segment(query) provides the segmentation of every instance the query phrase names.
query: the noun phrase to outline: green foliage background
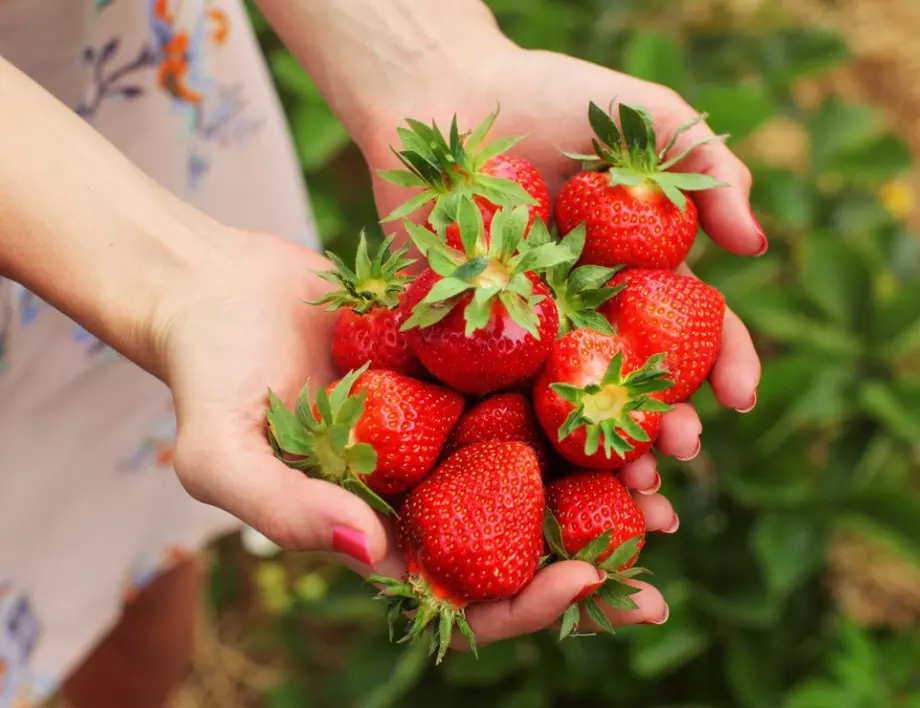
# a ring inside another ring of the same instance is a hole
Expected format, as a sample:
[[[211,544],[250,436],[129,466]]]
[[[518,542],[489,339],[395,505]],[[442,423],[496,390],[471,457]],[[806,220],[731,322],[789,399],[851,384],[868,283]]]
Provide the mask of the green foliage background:
[[[920,426],[920,241],[882,205],[878,190],[910,169],[911,156],[903,141],[886,130],[878,110],[830,96],[813,105],[796,100],[796,85],[850,60],[843,40],[828,30],[791,25],[770,9],[749,30],[726,21],[698,27],[682,20],[678,0],[490,0],[504,29],[523,46],[560,50],[674,87],[696,108],[710,112],[714,129],[732,133],[732,145],[754,171],[753,203],[771,239],[770,253],[756,260],[727,256],[701,240],[691,260],[699,275],[719,287],[754,332],[766,365],[757,408],[746,416],[719,409],[708,390],[696,397],[705,428],[702,456],[690,464],[662,463],[664,489],[682,518],[678,535],[651,539],[642,557],[672,609],[669,621],[661,627],[639,627],[558,645],[550,635],[531,636],[484,649],[478,662],[465,655],[452,655],[441,669],[430,668],[426,656],[389,645],[378,605],[355,577],[318,561],[266,560],[242,574],[227,552],[215,570],[211,596],[217,617],[236,612],[248,586],[256,588],[262,612],[249,620],[244,647],[260,656],[281,657],[287,678],[267,691],[260,701],[271,708],[303,707],[366,708],[481,705],[497,708],[562,708],[570,706],[881,708],[920,706],[920,630],[863,629],[832,601],[828,571],[829,546],[842,530],[873,539],[920,566],[920,508],[917,467]],[[360,228],[376,221],[364,162],[305,74],[258,17],[254,16],[295,136],[323,238],[328,246],[348,256]],[[745,139],[778,117],[800,127],[808,136],[798,169],[758,159]]]

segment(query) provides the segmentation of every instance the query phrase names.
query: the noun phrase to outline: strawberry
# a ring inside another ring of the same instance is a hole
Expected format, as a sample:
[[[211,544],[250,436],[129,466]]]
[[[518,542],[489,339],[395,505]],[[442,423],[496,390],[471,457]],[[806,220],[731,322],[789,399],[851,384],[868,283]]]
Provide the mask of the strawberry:
[[[524,241],[523,236],[528,217],[526,207],[497,211],[493,219],[492,239],[487,245],[481,214],[470,198],[459,201],[458,217],[466,253],[450,248],[435,233],[406,221],[406,228],[416,245],[429,261],[429,266],[410,287],[407,293],[406,305],[413,312],[401,328],[408,331],[413,350],[427,370],[440,381],[463,393],[483,394],[505,388],[536,372],[546,359],[558,330],[558,318],[555,304],[536,273],[571,258],[569,250],[551,241],[542,222],[536,221],[530,240]]]
[[[636,605],[629,596],[638,590],[622,582],[647,570],[634,567],[645,541],[646,525],[644,515],[620,480],[612,471],[581,470],[550,483],[546,488],[547,510],[544,522],[544,530],[552,558],[559,560],[573,559],[591,563],[606,574],[603,583],[584,595],[576,597],[562,618],[561,639],[574,632],[579,618],[579,602],[583,601],[588,614],[602,628],[612,633],[613,629],[597,603],[598,599],[616,609],[635,609]]]
[[[661,367],[662,355],[645,360],[637,357],[619,338],[588,329],[578,329],[558,339],[534,389],[534,405],[539,420],[559,453],[575,465],[593,469],[612,469],[633,461],[649,450],[660,432],[662,414],[670,408],[650,395],[672,385],[666,378],[667,371]]]
[[[600,311],[617,330],[617,336],[642,359],[663,353],[664,363],[675,386],[654,395],[660,400],[669,403],[687,400],[708,377],[720,349],[725,311],[725,299],[717,289],[695,278],[666,271],[636,269],[618,274],[610,284],[623,289],[614,298],[602,305]]]
[[[405,310],[401,307],[406,285],[414,279],[404,272],[414,261],[405,257],[408,251],[407,246],[390,255],[389,249],[394,237],[390,236],[381,245],[372,259],[369,255],[365,234],[361,232],[354,269],[349,268],[334,253],[326,252],[335,267],[318,275],[339,287],[310,304],[318,305],[328,304],[327,311],[341,310],[333,335],[332,350],[334,363],[342,374],[366,364],[375,369],[386,369],[410,375],[419,375],[424,371],[410,347],[406,335],[399,330],[405,318]]]
[[[293,412],[289,411],[272,391],[268,392],[270,405],[267,415],[269,438],[276,455],[292,467],[313,472],[319,477],[357,493],[378,510],[392,512],[391,506],[379,496],[392,496],[408,490],[418,484],[435,465],[441,450],[464,408],[464,398],[455,392],[390,371],[368,369],[366,364],[317,394],[314,406],[310,405],[309,384],[300,392]]]
[[[549,458],[544,435],[527,396],[514,392],[508,392],[495,395],[480,402],[468,410],[461,418],[446,444],[444,451],[447,455],[456,450],[474,443],[493,440],[500,441],[517,441],[527,443],[537,455],[544,477],[549,469]]]
[[[481,211],[488,240],[490,224],[496,210],[501,206],[528,205],[528,219],[525,238],[536,218],[548,224],[551,210],[551,199],[548,187],[536,167],[524,158],[504,154],[525,137],[513,136],[482,145],[498,115],[497,109],[469,134],[460,135],[454,115],[448,140],[433,121],[431,127],[414,120],[407,120],[408,128],[399,128],[401,151],[394,151],[406,169],[379,171],[380,178],[401,186],[423,190],[386,217],[384,221],[397,219],[410,214],[430,203],[434,203],[428,222],[435,231],[446,230],[447,243],[461,251],[462,244],[456,218],[457,198],[464,195],[472,198]]]
[[[563,236],[584,222],[586,229],[586,244],[580,263],[594,265],[674,269],[684,260],[693,244],[699,226],[697,207],[684,193],[728,185],[708,175],[667,171],[704,143],[724,140],[725,136],[715,136],[699,141],[678,155],[667,159],[679,136],[706,119],[705,114],[681,126],[661,152],[657,152],[657,139],[651,117],[644,109],[620,104],[619,111],[622,135],[610,115],[591,102],[589,108],[589,121],[597,137],[593,142],[596,155],[568,155],[583,162],[587,168],[567,180],[558,194],[555,207],[556,222]]]
[[[453,453],[429,477],[409,493],[401,509],[396,538],[406,560],[407,574],[405,581],[371,575],[370,581],[379,583],[395,601],[388,616],[392,622],[402,611],[417,610],[407,638],[419,639],[428,623],[435,622],[430,641],[440,663],[448,647],[455,624],[475,649],[475,639],[465,619],[465,607],[472,603],[494,601],[514,597],[528,584],[536,572],[544,546],[542,527],[545,511],[545,498],[537,457],[529,446],[520,442],[487,441],[470,445]]]

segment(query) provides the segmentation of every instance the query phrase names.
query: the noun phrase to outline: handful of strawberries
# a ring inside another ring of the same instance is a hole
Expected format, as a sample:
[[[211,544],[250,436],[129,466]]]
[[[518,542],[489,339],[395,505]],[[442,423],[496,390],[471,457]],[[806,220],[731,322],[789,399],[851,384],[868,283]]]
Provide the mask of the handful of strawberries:
[[[685,192],[725,186],[706,175],[669,172],[689,151],[670,157],[677,136],[659,153],[650,116],[643,109],[619,105],[620,128],[609,114],[591,103],[589,115],[596,155],[574,155],[584,169],[567,181],[556,198],[553,234],[549,188],[531,162],[505,154],[522,138],[484,142],[497,114],[462,136],[454,119],[447,137],[435,126],[411,120],[400,131],[402,169],[380,173],[396,185],[420,190],[385,220],[404,219],[405,229],[426,263],[415,271],[406,246],[391,253],[392,235],[372,255],[362,234],[353,268],[329,253],[336,269],[321,275],[337,287],[316,303],[340,312],[331,348],[342,378],[313,397],[305,386],[292,412],[270,391],[268,437],[279,460],[357,493],[381,513],[393,515],[407,571],[405,578],[370,577],[391,601],[390,622],[414,612],[407,638],[418,639],[431,624],[431,650],[442,659],[456,627],[475,649],[475,638],[464,616],[467,605],[515,597],[542,565],[569,558],[593,563],[607,579],[574,602],[562,618],[562,637],[576,631],[581,607],[600,628],[613,631],[601,605],[631,610],[633,587],[623,582],[643,571],[635,565],[646,536],[643,514],[619,479],[616,470],[651,450],[670,405],[690,397],[708,376],[719,351],[726,303],[717,289],[674,271],[690,250],[699,226],[696,208]],[[404,217],[430,205],[427,223],[419,226]]]

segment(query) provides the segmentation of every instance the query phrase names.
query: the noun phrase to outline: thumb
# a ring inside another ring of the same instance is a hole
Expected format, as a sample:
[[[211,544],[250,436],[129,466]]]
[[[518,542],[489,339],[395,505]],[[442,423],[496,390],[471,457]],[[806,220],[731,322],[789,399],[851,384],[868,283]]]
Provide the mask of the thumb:
[[[332,551],[342,553],[360,564],[372,567],[386,555],[387,537],[382,520],[367,504],[349,492],[331,483],[307,477],[304,473],[290,468],[275,458],[267,442],[259,439],[235,448],[231,445],[221,449],[201,441],[240,439],[239,431],[217,433],[212,430],[206,435],[184,428],[178,436],[174,460],[176,470],[185,489],[197,500],[223,509],[258,531],[284,549],[299,551]]]

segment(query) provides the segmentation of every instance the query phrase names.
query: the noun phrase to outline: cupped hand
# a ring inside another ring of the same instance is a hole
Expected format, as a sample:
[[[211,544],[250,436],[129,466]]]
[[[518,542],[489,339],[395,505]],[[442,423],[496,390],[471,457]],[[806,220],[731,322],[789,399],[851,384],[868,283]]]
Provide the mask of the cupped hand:
[[[317,299],[329,285],[312,274],[330,265],[319,255],[272,235],[228,232],[226,243],[197,272],[175,307],[163,307],[158,325],[165,354],[164,375],[173,392],[178,422],[174,464],[183,485],[195,499],[224,509],[286,549],[330,551],[364,577],[373,572],[400,578],[406,570],[395,545],[392,524],[355,496],[330,483],[311,478],[277,460],[267,440],[264,416],[269,386],[290,407],[307,378],[316,389],[335,377],[328,349],[334,316],[303,301]],[[552,624],[583,589],[597,580],[596,570],[589,564],[571,561],[542,569],[527,589],[515,600],[469,608],[469,620],[481,644],[534,631]],[[648,531],[675,531],[677,518],[669,502],[656,492],[660,481],[650,456],[622,470],[623,482],[641,492],[635,497],[646,516]],[[642,591],[635,595],[639,610],[610,612],[614,624],[661,621],[667,611],[659,591],[639,582]]]

